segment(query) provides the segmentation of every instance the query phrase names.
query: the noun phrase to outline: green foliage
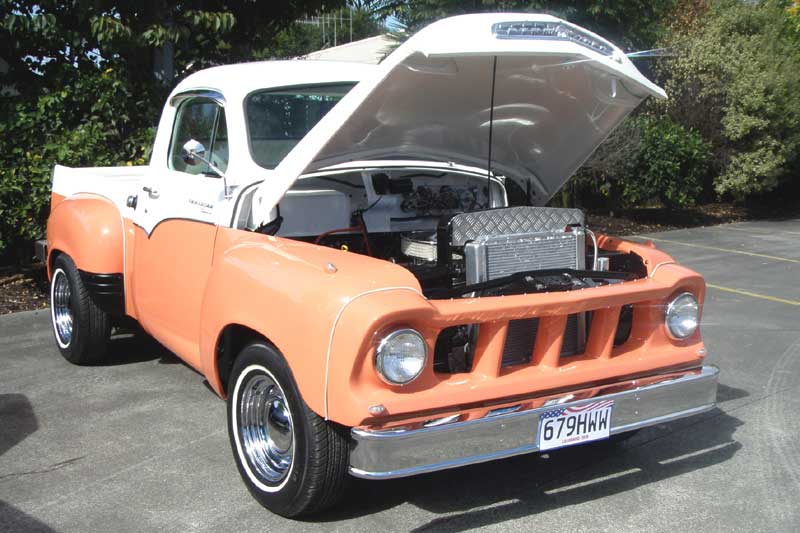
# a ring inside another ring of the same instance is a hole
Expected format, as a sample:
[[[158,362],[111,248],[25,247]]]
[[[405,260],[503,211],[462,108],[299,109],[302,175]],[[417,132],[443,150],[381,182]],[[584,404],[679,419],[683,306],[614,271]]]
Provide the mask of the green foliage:
[[[296,24],[296,19],[324,8],[333,10],[345,5],[345,0],[290,0],[278,2],[257,2],[250,0],[189,0],[176,3],[165,0],[149,0],[145,2],[36,0],[0,0],[0,55],[8,65],[8,72],[0,77],[0,88],[10,87],[19,94],[0,100],[0,256],[8,255],[8,249],[17,249],[20,257],[30,256],[30,240],[42,236],[49,203],[52,167],[56,164],[72,166],[136,165],[147,163],[160,108],[175,79],[165,77],[159,84],[154,75],[163,57],[173,57],[175,78],[207,66],[255,59],[301,55],[319,48],[321,39],[311,26]],[[380,29],[367,12],[358,12],[353,22],[354,38],[375,34]]]
[[[468,13],[508,11],[549,13],[586,27],[624,47],[633,48],[649,47],[661,34],[663,16],[672,10],[676,2],[672,0],[653,1],[649,0],[574,0],[568,1],[538,0],[377,0],[372,2],[365,2],[377,13],[384,16],[392,15],[402,24],[412,31],[442,17]]]
[[[176,76],[209,65],[236,62],[252,58],[252,51],[270,45],[274,37],[300,17],[323,9],[332,10],[345,5],[345,0],[283,0],[276,2],[245,0],[187,0],[179,2],[164,0],[148,0],[144,2],[121,2],[117,0],[70,1],[56,0],[0,0],[0,49],[9,65],[9,78],[24,93],[29,86],[36,91],[44,80],[57,76],[61,66],[97,63],[104,67],[124,64],[128,76],[136,81],[151,80],[159,59],[155,52],[162,48],[174,55]],[[167,78],[164,83],[171,85],[173,80]]]
[[[715,1],[703,16],[683,28],[676,28],[666,43],[679,51],[661,66],[661,73],[671,99],[667,106],[670,117],[698,131],[711,143],[715,173],[714,188],[720,194],[730,194],[739,199],[769,191],[793,178],[792,168],[797,164],[800,137],[800,48],[784,2],[747,3],[734,0]]]
[[[687,129],[668,118],[659,118],[645,115],[631,119],[631,127],[638,130],[639,142],[637,151],[625,164],[621,178],[621,188],[624,201],[629,205],[643,204],[655,199],[668,207],[686,207],[694,204],[702,192],[703,179],[707,173],[710,156],[710,151],[707,144],[698,133]]]
[[[795,32],[800,33],[800,0],[794,0],[786,7],[787,15],[789,19],[790,25],[794,30]]]
[[[350,38],[350,24],[349,17],[352,17],[352,37],[354,41],[380,34],[384,30],[377,20],[367,8],[344,11],[340,10],[330,13],[331,19],[343,15],[339,29],[339,42],[334,42],[333,36],[334,32],[329,28],[324,35],[319,25],[296,22],[288,26],[276,34],[269,42],[262,46],[254,46],[252,52],[253,59],[291,58],[305,55],[320,49],[343,44],[343,37]],[[329,18],[328,24],[332,24]]]
[[[703,182],[709,168],[710,150],[708,145],[697,132],[685,128],[667,117],[659,117],[651,115],[640,115],[628,119],[615,130],[580,171],[575,179],[583,191],[595,191],[604,197],[611,208],[630,207],[656,203],[671,207],[686,207],[695,204],[703,191]]]
[[[71,166],[139,165],[147,163],[154,130],[147,125],[156,113],[150,96],[144,88],[134,88],[124,76],[112,69],[102,71],[94,68],[83,71],[69,67],[63,75],[64,88],[49,91],[34,99],[0,99],[0,249],[41,236],[49,202],[52,169],[56,163]]]

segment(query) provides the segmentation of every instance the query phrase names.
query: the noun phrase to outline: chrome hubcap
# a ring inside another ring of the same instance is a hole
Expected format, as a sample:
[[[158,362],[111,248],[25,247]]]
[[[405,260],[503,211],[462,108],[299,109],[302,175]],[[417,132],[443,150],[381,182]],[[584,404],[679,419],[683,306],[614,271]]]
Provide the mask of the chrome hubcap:
[[[280,386],[268,375],[259,374],[249,378],[242,388],[239,405],[239,429],[246,458],[252,469],[262,478],[270,483],[278,483],[286,476],[292,464],[294,447],[293,422],[286,399]]]
[[[53,274],[51,293],[51,303],[53,318],[55,332],[61,345],[67,347],[71,341],[73,330],[73,316],[70,304],[71,294],[71,290],[68,279],[65,272],[59,269]]]

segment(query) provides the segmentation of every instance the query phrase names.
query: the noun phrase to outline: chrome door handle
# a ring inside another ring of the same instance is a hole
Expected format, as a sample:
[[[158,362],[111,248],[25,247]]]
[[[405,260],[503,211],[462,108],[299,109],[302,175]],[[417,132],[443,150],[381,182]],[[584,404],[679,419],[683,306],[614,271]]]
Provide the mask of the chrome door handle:
[[[158,198],[159,194],[158,190],[157,189],[146,186],[142,188],[143,191],[148,193],[151,198]]]

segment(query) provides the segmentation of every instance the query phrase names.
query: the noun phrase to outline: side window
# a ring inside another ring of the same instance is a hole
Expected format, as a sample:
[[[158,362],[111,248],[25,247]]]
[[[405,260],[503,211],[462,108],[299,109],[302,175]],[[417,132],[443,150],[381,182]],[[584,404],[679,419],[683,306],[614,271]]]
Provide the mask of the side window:
[[[196,175],[201,174],[211,175],[215,174],[207,164],[187,165],[182,158],[182,147],[188,141],[193,139],[201,143],[206,149],[205,158],[209,160],[223,172],[227,169],[228,159],[228,137],[224,109],[214,102],[207,99],[197,98],[186,101],[180,105],[176,114],[170,149],[169,164],[171,169]]]

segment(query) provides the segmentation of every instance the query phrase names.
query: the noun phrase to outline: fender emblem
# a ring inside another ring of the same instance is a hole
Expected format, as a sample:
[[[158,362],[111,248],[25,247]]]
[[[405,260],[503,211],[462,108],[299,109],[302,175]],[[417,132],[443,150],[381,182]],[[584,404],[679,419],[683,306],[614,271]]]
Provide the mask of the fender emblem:
[[[212,209],[214,208],[213,204],[208,203],[193,199],[188,199],[189,203],[195,205],[208,209]]]

